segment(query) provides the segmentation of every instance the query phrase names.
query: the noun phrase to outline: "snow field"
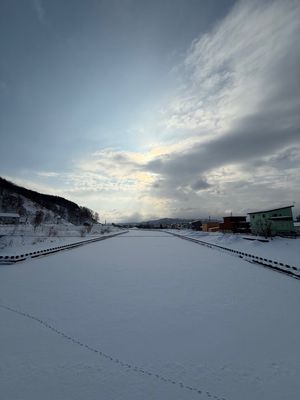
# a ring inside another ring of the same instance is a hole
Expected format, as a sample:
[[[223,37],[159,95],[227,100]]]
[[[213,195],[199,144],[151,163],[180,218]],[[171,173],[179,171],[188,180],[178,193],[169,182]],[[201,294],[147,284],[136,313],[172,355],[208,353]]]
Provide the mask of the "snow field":
[[[293,239],[289,238],[275,237],[267,242],[261,242],[258,240],[247,240],[242,238],[248,235],[224,233],[217,232],[213,233],[188,230],[169,230],[169,232],[204,241],[208,243],[226,247],[235,250],[241,251],[266,258],[276,260],[285,264],[290,264],[300,268],[300,237]]]
[[[111,226],[94,225],[91,230],[91,232],[82,234],[85,229],[83,226],[75,226],[71,224],[43,224],[35,230],[32,225],[20,225],[15,226],[9,225],[0,225],[0,255],[17,255],[47,249],[47,248],[71,244],[80,241],[88,240],[100,236],[106,236],[121,230]],[[55,237],[51,233],[55,232]]]
[[[6,343],[1,352],[1,364],[0,384],[5,399],[64,399],[68,398],[77,399],[204,399],[213,396],[228,399],[297,399],[300,393],[298,348],[300,319],[295,309],[299,303],[299,282],[283,275],[249,264],[244,261],[162,233],[132,231],[128,234],[49,257],[27,261],[18,265],[0,267],[0,303],[40,319],[66,335],[79,341],[83,346],[78,345],[36,321],[0,307],[0,343]],[[120,364],[125,363],[154,374],[148,375]],[[88,350],[85,345],[104,353],[114,360],[107,358]],[[201,394],[180,386],[180,381],[183,385],[201,389]],[[174,380],[175,384],[156,378],[156,374],[167,379]]]
[[[121,231],[116,233],[103,235],[99,237],[93,237],[89,239],[85,239],[80,241],[72,241],[71,243],[49,248],[44,248],[41,250],[35,251],[31,251],[27,253],[20,254],[14,255],[4,255],[6,256],[0,254],[0,265],[11,264],[18,262],[23,261],[29,258],[35,258],[48,255],[53,255],[53,254],[64,250],[68,250],[73,249],[80,246],[95,242],[100,241],[111,238],[118,235],[126,233],[126,231]]]
[[[225,252],[234,256],[237,256],[246,260],[249,262],[254,263],[261,265],[265,267],[271,268],[279,272],[283,272],[295,278],[300,279],[300,268],[293,265],[287,264],[277,261],[247,253],[243,251],[236,250],[229,247],[222,246],[218,244],[202,241],[199,237],[195,238],[189,235],[183,235],[173,232],[167,231],[171,234],[182,239],[187,240],[200,245],[211,248],[217,251]]]

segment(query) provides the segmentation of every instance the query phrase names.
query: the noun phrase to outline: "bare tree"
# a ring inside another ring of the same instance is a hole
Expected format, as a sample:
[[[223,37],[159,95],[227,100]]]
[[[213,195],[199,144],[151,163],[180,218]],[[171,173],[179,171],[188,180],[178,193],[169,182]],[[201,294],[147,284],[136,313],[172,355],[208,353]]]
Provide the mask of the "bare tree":
[[[94,215],[94,220],[98,223],[100,218],[98,212],[95,212]]]
[[[263,220],[259,219],[261,220],[256,221],[255,227],[256,233],[257,233],[264,236],[266,238],[271,237],[272,235],[272,223],[271,221],[267,219]]]
[[[36,213],[33,221],[34,229],[35,231],[36,229],[39,225],[41,225],[42,222],[44,217],[44,213],[41,211],[36,211]]]

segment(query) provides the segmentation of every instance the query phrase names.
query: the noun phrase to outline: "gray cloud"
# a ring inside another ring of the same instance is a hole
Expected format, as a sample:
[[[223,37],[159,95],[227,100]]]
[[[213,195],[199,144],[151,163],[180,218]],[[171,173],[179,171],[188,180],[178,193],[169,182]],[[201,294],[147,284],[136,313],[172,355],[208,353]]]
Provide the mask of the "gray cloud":
[[[202,174],[214,168],[229,164],[245,163],[272,154],[277,151],[300,142],[299,131],[300,125],[294,126],[284,127],[285,121],[280,121],[280,117],[275,114],[268,113],[261,115],[256,115],[240,121],[235,130],[216,139],[194,146],[191,150],[181,154],[175,153],[166,157],[162,157],[149,162],[145,167],[146,170],[157,173],[166,178],[171,178],[177,181],[184,180],[188,180],[187,184],[195,179],[195,175]]]
[[[199,191],[207,189],[211,187],[211,186],[207,181],[207,180],[203,178],[198,178],[193,184],[192,182],[191,188],[196,191]]]

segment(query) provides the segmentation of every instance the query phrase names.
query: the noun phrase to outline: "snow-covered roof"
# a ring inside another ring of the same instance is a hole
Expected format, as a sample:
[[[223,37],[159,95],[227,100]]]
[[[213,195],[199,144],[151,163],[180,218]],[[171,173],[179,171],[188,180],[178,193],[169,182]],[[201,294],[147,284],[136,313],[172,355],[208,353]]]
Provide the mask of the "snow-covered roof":
[[[17,213],[0,213],[0,218],[18,218],[21,216]]]

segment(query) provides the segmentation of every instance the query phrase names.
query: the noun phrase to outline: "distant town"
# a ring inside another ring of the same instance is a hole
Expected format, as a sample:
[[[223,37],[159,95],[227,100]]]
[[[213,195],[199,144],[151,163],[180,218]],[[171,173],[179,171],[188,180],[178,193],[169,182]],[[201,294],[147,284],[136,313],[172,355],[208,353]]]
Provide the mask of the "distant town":
[[[294,237],[300,234],[300,215],[294,220],[292,209],[293,205],[288,206],[251,212],[246,215],[232,215],[223,217],[223,221],[212,218],[204,219],[206,218],[192,220],[167,218],[137,223],[113,224],[116,226],[128,228],[153,229],[191,229],[197,231],[210,232],[239,233],[259,235],[266,237],[270,237],[276,235],[288,237]]]

